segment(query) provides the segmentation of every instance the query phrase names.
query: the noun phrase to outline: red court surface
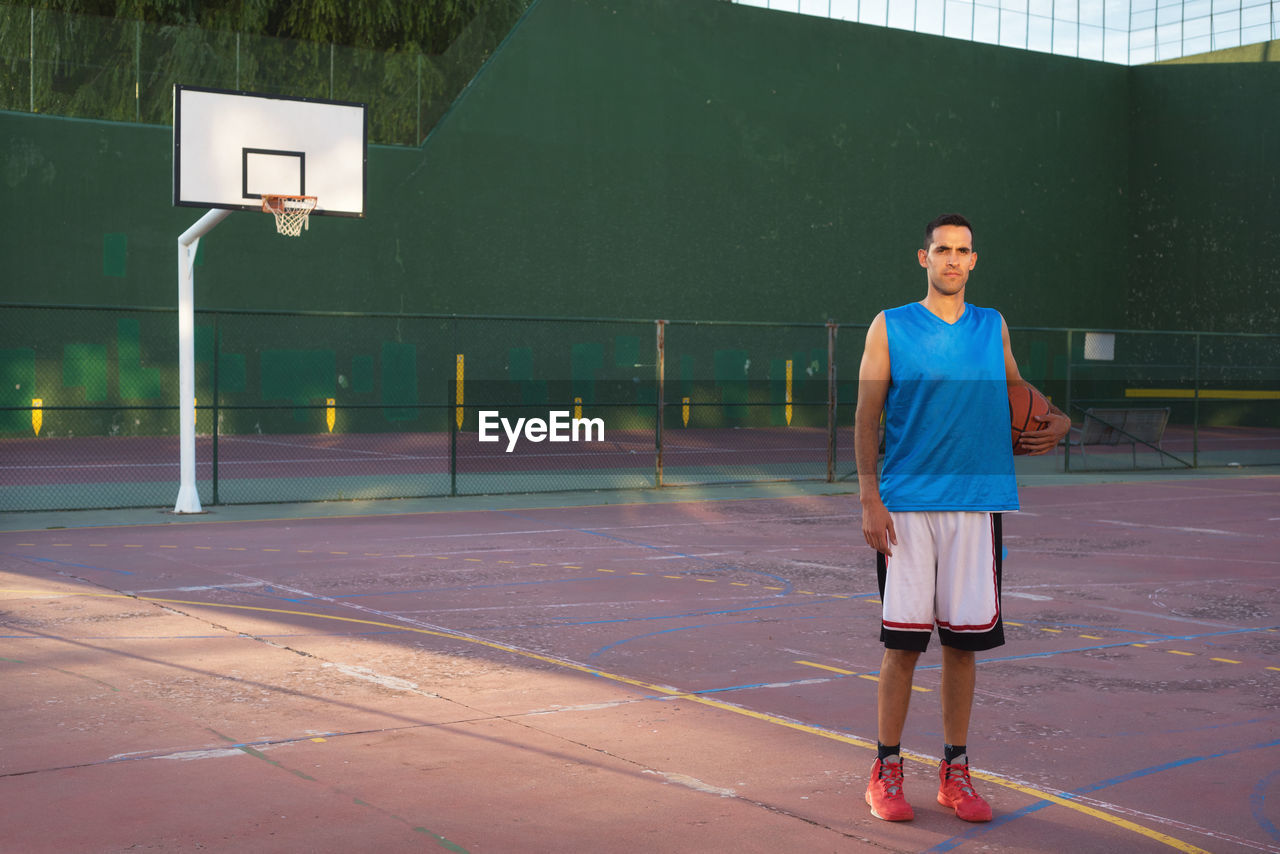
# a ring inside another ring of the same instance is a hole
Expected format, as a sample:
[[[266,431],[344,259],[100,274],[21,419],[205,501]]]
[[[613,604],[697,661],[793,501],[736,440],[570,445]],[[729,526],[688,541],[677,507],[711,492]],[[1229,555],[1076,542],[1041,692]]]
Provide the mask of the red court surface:
[[[216,851],[257,852],[674,852],[711,851],[1280,852],[1280,477],[1169,475],[1140,481],[1023,487],[1023,512],[1005,518],[1005,647],[980,655],[978,694],[969,744],[977,784],[996,810],[993,823],[966,825],[934,802],[941,739],[937,642],[922,659],[904,743],[914,822],[888,825],[871,817],[862,799],[874,746],[878,614],[873,556],[861,541],[856,496],[810,487],[632,494],[501,499],[367,506],[262,508],[289,518],[251,519],[228,510],[191,520],[153,512],[62,514],[63,529],[20,529],[50,517],[9,514],[0,535],[0,850],[17,852]]]

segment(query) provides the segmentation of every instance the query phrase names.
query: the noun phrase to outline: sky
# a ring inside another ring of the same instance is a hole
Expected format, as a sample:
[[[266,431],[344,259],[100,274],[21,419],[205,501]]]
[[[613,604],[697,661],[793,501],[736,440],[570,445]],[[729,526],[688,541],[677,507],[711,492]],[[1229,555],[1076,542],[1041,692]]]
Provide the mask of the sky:
[[[1127,65],[1136,65],[1280,38],[1280,0],[733,0],[739,4],[845,20]]]

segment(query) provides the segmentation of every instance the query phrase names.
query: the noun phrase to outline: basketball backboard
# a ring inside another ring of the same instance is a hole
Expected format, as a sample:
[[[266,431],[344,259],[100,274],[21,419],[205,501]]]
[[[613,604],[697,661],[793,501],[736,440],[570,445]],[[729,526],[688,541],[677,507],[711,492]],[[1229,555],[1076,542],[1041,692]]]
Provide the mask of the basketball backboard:
[[[174,90],[174,163],[173,204],[180,206],[262,211],[262,195],[309,195],[318,198],[311,215],[364,216],[367,129],[365,104],[349,103],[177,85]]]

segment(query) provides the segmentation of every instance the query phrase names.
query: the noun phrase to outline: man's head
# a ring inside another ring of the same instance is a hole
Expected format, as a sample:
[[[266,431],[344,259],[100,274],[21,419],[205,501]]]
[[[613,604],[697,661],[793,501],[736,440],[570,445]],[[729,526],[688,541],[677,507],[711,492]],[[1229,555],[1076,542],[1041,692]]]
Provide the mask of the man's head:
[[[939,227],[945,225],[961,227],[969,229],[970,235],[970,249],[973,250],[973,244],[974,232],[972,224],[963,215],[952,213],[938,216],[925,226],[923,238],[923,248],[927,253],[933,240],[935,230]]]
[[[923,248],[918,251],[919,262],[927,271],[930,288],[944,295],[950,296],[963,292],[970,271],[974,268],[977,258],[974,248],[973,227],[966,218],[958,214],[945,214],[934,219],[925,228]]]

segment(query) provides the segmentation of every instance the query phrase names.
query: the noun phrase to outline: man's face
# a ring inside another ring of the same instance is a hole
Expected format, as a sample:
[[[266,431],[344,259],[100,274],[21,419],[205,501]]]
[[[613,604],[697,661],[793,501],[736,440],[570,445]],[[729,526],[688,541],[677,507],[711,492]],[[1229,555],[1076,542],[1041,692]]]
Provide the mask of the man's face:
[[[972,247],[972,237],[969,229],[963,226],[941,225],[934,230],[928,251],[918,250],[919,263],[926,269],[930,288],[950,297],[963,291],[970,271],[974,268],[977,259]]]

